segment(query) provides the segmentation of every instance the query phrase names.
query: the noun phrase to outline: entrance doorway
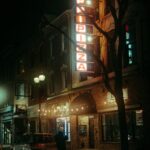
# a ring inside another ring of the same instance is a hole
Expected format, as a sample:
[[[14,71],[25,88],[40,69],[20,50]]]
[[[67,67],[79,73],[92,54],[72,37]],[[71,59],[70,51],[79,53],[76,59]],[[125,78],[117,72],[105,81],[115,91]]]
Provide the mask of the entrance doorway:
[[[78,133],[79,139],[78,137],[79,148],[83,149],[86,148],[86,149],[88,148],[93,149],[91,148],[95,148],[95,140],[94,136],[95,138],[94,134],[95,136],[94,129],[94,115],[82,115],[78,116]]]

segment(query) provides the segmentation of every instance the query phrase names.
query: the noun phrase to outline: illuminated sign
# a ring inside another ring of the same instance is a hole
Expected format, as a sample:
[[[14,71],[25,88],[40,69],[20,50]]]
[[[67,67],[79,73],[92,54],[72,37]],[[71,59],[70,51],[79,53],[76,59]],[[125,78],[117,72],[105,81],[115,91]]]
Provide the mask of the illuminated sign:
[[[78,46],[76,47],[76,51],[84,51],[79,48],[80,47],[86,49],[87,47],[87,45],[83,43],[77,43]]]
[[[76,7],[76,13],[82,13],[82,11],[78,8],[80,7]],[[85,7],[81,7],[82,10],[85,11]]]
[[[77,61],[87,61],[87,57],[86,53],[82,52],[78,52],[77,51],[76,56]]]
[[[83,23],[87,22],[86,21],[86,17],[81,15],[77,15],[76,18],[76,22]]]
[[[87,71],[87,63],[77,62],[76,67],[78,71]]]
[[[86,31],[86,26],[81,24],[76,24],[76,31],[79,32],[85,33]]]
[[[76,70],[83,72],[87,72],[90,67],[89,66],[88,58],[87,55],[86,50],[89,44],[93,44],[93,37],[89,35],[93,34],[93,25],[87,24],[88,20],[89,21],[87,17],[84,13],[83,11],[85,11],[89,10],[89,5],[93,4],[91,0],[76,0],[76,5],[77,3],[75,10],[76,15],[75,22],[76,20],[75,27],[75,33],[76,45]]]
[[[79,4],[84,4],[85,0],[76,0],[76,3]]]
[[[8,99],[8,90],[4,87],[0,86],[0,105],[6,103]]]
[[[77,33],[76,36],[76,41],[79,42],[86,42],[86,35],[85,34],[81,34]]]

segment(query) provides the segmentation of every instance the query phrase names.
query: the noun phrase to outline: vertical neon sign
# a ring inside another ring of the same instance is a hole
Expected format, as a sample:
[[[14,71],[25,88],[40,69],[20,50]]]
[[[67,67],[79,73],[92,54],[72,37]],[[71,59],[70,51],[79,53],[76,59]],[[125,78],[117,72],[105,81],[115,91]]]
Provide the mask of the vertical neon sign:
[[[87,47],[86,38],[87,40],[86,33],[86,18],[82,13],[78,6],[76,6],[76,23],[75,27],[76,35],[76,41],[77,45],[85,49],[85,51]],[[87,56],[86,52],[82,50],[78,47],[76,47],[76,69],[79,71],[87,71]],[[81,5],[82,10],[84,11],[86,9],[82,6],[85,2],[85,0],[76,0],[76,4]]]

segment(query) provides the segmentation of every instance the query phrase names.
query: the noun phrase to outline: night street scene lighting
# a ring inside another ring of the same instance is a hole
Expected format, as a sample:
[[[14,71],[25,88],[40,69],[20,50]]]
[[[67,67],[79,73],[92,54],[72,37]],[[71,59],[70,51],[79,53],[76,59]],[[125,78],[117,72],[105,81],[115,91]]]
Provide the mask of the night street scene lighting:
[[[58,1],[50,0],[44,0],[6,1],[1,4],[1,29],[0,68],[0,149],[30,149],[30,145],[24,136],[37,135],[47,136],[52,138],[48,143],[50,149],[56,149],[56,144],[54,138],[61,128],[64,135],[69,138],[65,141],[68,150],[101,150],[105,149],[110,150],[147,150],[150,145],[149,139],[150,135],[150,124],[149,120],[150,116],[150,96],[149,92],[150,74],[150,46],[149,42],[150,28],[149,2],[147,0],[62,0]],[[46,144],[38,142],[38,149]]]

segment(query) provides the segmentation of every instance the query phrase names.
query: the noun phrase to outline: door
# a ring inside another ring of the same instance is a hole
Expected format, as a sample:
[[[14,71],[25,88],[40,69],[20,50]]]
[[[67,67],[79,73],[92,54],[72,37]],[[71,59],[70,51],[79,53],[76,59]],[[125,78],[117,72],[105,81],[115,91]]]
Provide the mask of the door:
[[[79,144],[79,148],[84,149],[85,147],[85,149],[89,148],[93,148],[95,147],[94,128],[94,116],[92,115],[82,115],[78,116],[78,136],[79,136],[78,140]]]

